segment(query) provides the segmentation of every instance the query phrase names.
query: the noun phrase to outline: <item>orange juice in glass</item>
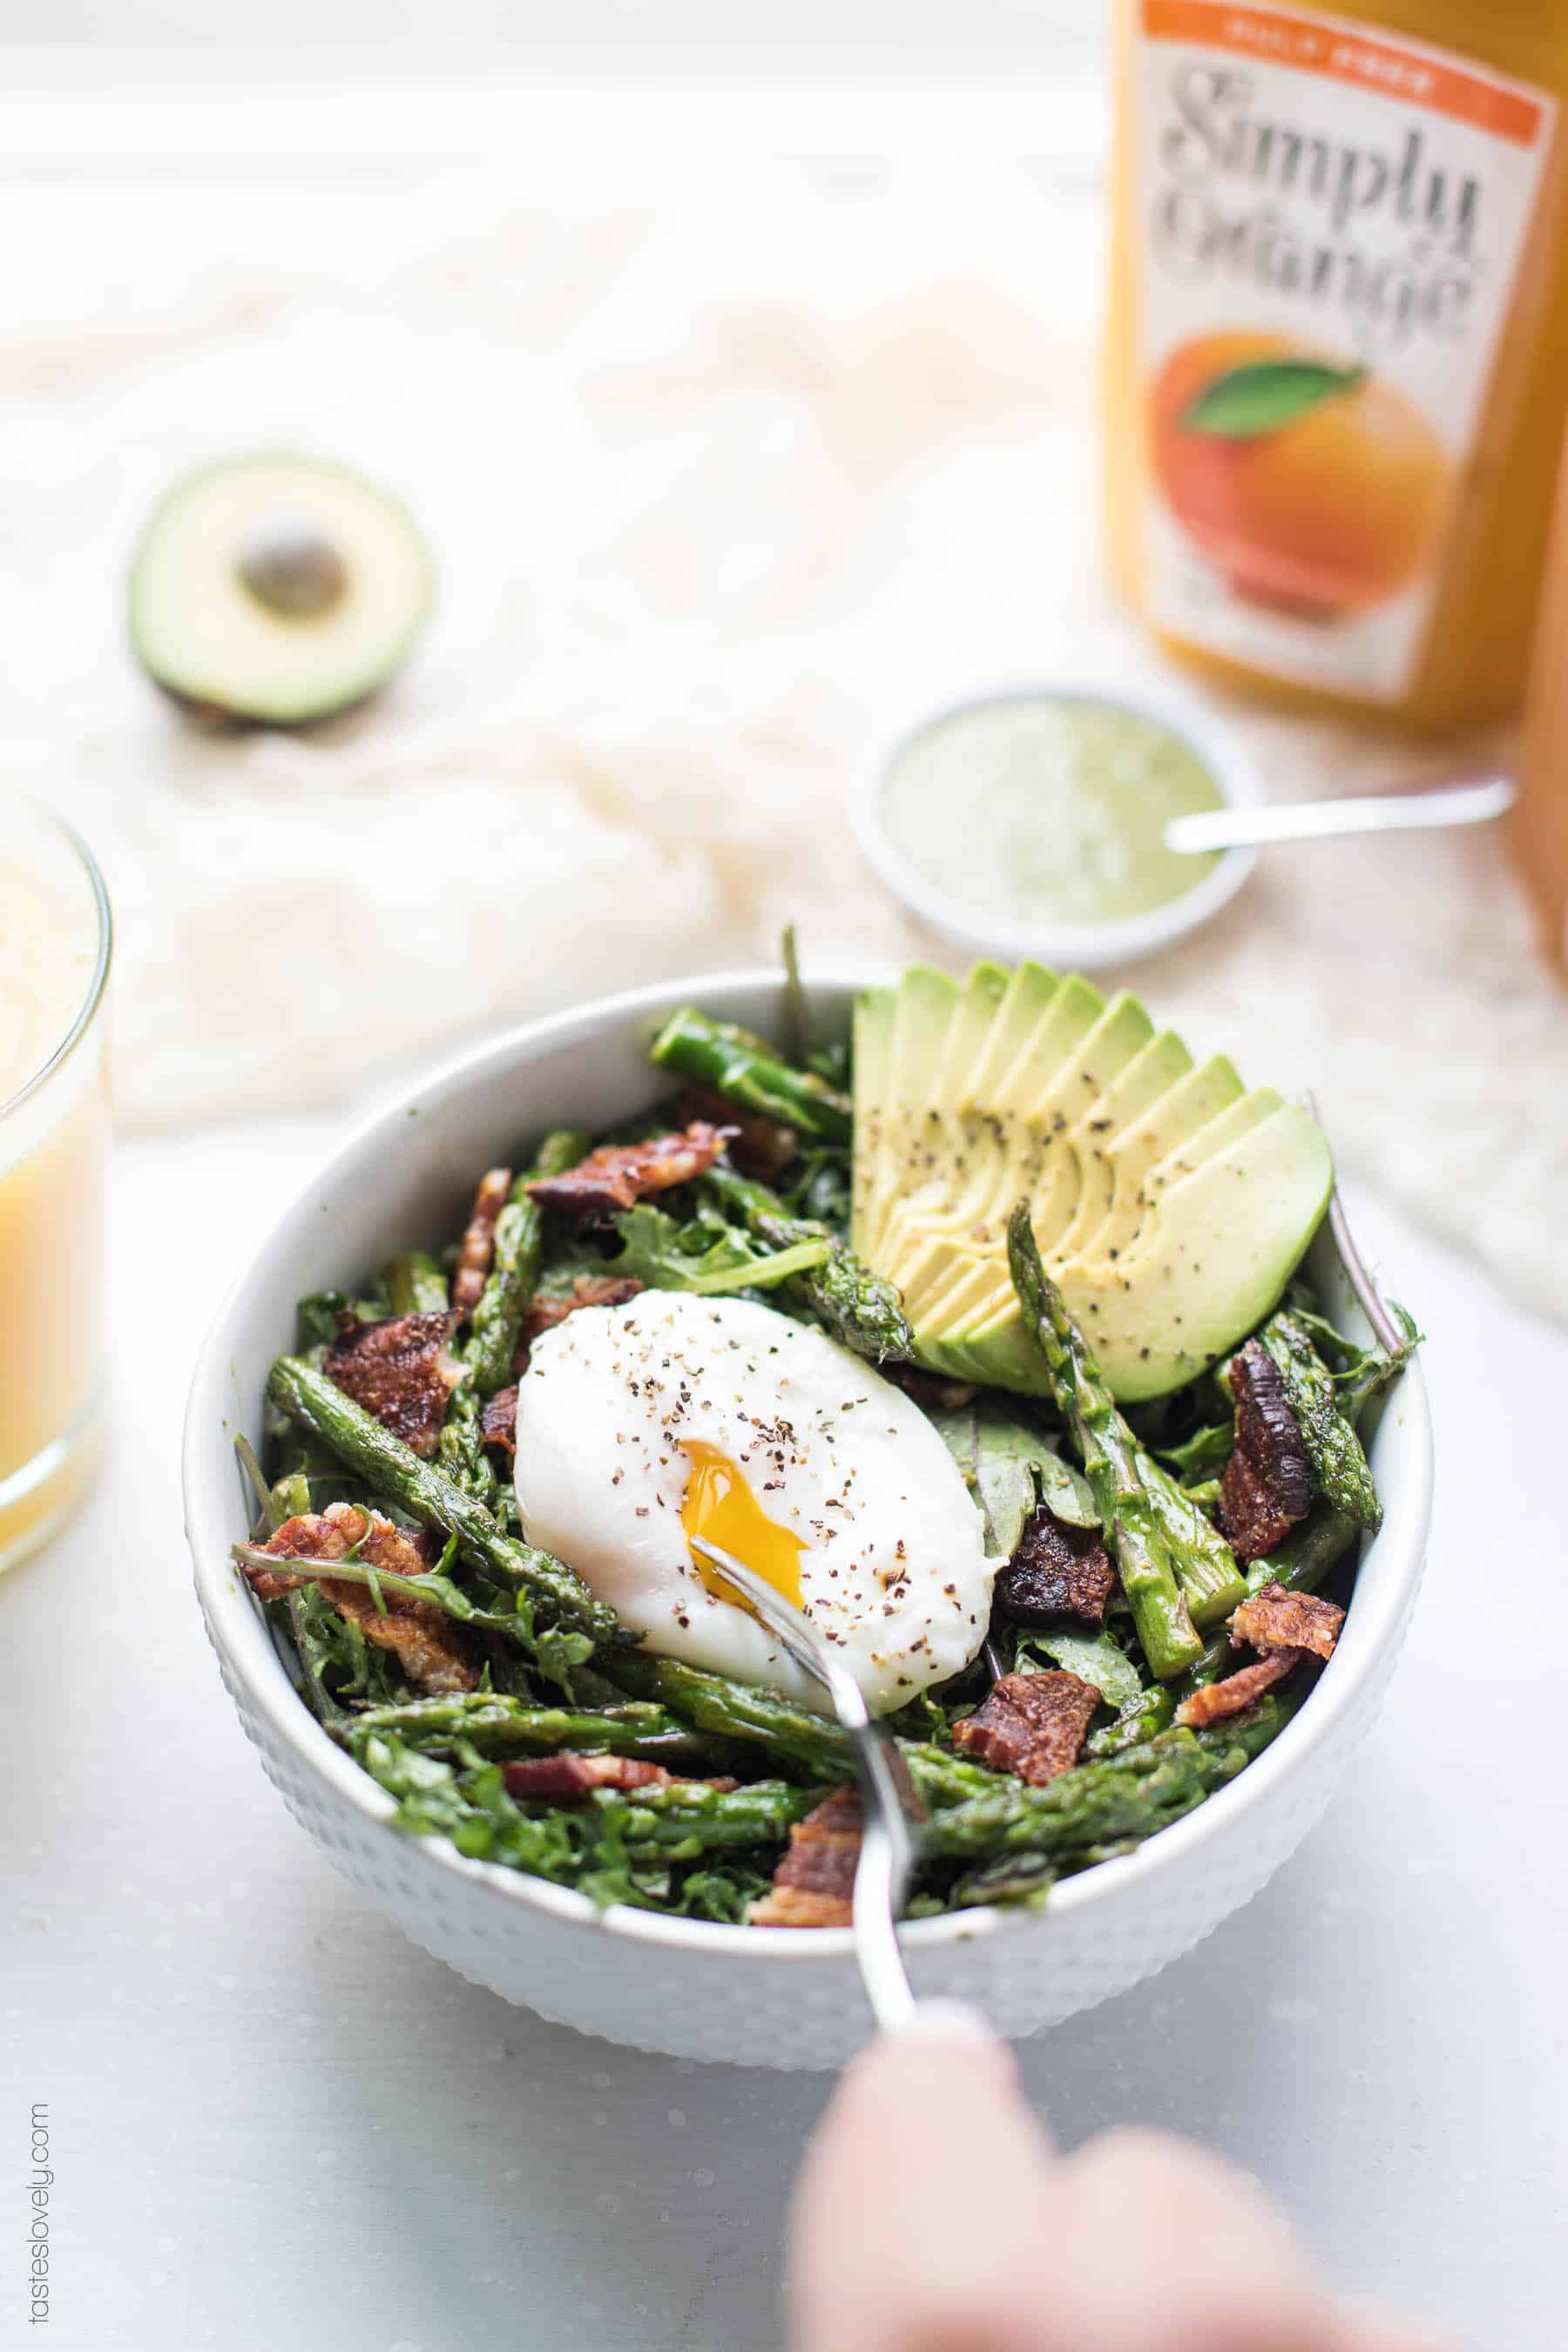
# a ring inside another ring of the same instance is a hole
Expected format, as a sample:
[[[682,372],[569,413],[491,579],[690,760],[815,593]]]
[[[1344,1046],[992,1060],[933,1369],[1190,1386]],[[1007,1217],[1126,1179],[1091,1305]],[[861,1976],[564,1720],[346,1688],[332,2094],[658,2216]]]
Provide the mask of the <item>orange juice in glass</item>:
[[[26,797],[0,794],[0,1570],[47,1540],[79,1499],[93,1467],[103,1408],[104,1215],[109,1134],[105,1003],[111,937],[108,900],[96,865],[68,828]]]

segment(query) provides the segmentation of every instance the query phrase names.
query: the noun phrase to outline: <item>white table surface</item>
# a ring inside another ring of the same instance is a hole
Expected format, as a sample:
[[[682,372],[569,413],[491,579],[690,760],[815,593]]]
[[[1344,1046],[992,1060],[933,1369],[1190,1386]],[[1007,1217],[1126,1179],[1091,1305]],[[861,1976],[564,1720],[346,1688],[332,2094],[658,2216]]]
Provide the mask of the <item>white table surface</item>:
[[[0,1964],[8,2252],[0,2253],[0,2343],[76,2352],[465,2352],[550,2345],[557,2352],[759,2352],[776,2345],[780,2236],[793,2175],[826,2082],[647,2058],[544,2024],[451,1975],[381,1919],[290,1822],[240,1734],[202,1633],[182,1539],[176,1454],[186,1371],[208,1314],[273,1204],[310,1171],[335,1123],[302,1122],[124,1147],[117,1169],[116,1424],[109,1473],[81,1519],[52,1549],[0,1582],[4,1887]],[[1163,1977],[1023,2047],[1028,2084],[1068,2143],[1116,2120],[1148,2119],[1199,2134],[1260,2174],[1344,2285],[1430,2314],[1482,2352],[1561,2352],[1560,2201],[1568,2155],[1561,1676],[1568,1624],[1559,1493],[1568,1339],[1499,1300],[1479,1276],[1371,1202],[1360,1222],[1426,1325],[1439,1444],[1439,1513],[1425,1597],[1384,1718],[1320,1830],[1252,1906]],[[24,2325],[24,2124],[32,2101],[47,2101],[54,2139],[54,2302],[47,2333]]]

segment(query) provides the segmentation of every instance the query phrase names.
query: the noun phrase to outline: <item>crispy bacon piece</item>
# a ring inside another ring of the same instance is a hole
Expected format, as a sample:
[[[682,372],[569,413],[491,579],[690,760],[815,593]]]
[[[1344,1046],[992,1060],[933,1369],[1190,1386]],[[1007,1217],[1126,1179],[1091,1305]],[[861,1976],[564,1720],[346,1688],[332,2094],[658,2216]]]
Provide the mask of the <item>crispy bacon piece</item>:
[[[798,1140],[795,1129],[759,1114],[743,1111],[728,1103],[715,1089],[693,1085],[683,1092],[677,1106],[678,1115],[688,1126],[700,1121],[731,1130],[727,1157],[742,1174],[770,1185],[775,1184],[797,1156]]]
[[[1100,1695],[1096,1687],[1069,1672],[1055,1670],[1041,1673],[1007,1675],[997,1681],[981,1707],[952,1728],[953,1746],[996,1769],[1011,1773],[1033,1786],[1044,1786],[1076,1763]]]
[[[1106,1605],[1114,1586],[1116,1572],[1097,1530],[1071,1527],[1058,1520],[1043,1503],[1028,1519],[1011,1561],[996,1579],[996,1599],[1012,1620],[1030,1626],[1067,1622],[1089,1630],[1103,1626]]]
[[[481,1298],[494,1255],[496,1223],[511,1191],[512,1171],[497,1167],[488,1171],[479,1181],[470,1216],[459,1247],[451,1294],[453,1307],[462,1314],[470,1314]]]
[[[481,1412],[480,1432],[482,1442],[504,1451],[509,1456],[514,1457],[516,1449],[516,1414],[519,1391],[514,1383],[490,1395],[485,1402]]]
[[[1245,1666],[1224,1680],[1201,1687],[1181,1701],[1175,1712],[1175,1723],[1196,1729],[1245,1712],[1276,1685],[1287,1678],[1307,1654],[1300,1649],[1280,1649]]]
[[[526,1369],[529,1350],[532,1340],[584,1307],[613,1307],[639,1295],[645,1286],[637,1278],[629,1276],[578,1276],[568,1297],[533,1297],[524,1311],[514,1367],[520,1373]]]
[[[448,1343],[459,1318],[455,1312],[419,1313],[364,1323],[347,1311],[338,1318],[338,1337],[328,1352],[324,1367],[327,1377],[424,1459],[435,1454],[451,1393],[462,1376],[461,1368],[450,1353]]]
[[[459,1635],[440,1609],[396,1591],[384,1591],[384,1616],[369,1588],[345,1579],[310,1579],[336,1609],[359,1625],[369,1642],[395,1653],[411,1682],[431,1694],[470,1690],[478,1679],[458,1644]],[[420,1538],[374,1512],[340,1501],[321,1513],[296,1516],[276,1530],[263,1549],[269,1555],[328,1561],[344,1559],[352,1550],[359,1562],[389,1574],[412,1579],[426,1573],[429,1566]],[[308,1580],[284,1567],[273,1571],[247,1566],[245,1572],[253,1589],[265,1601],[281,1598]]]
[[[803,1928],[847,1926],[852,1923],[852,1895],[861,1837],[861,1805],[858,1789],[849,1785],[833,1791],[801,1822],[791,1828],[789,1846],[775,1868],[771,1894],[751,1907],[750,1923],[778,1927]]]
[[[1259,1342],[1252,1339],[1235,1359],[1229,1377],[1237,1406],[1233,1451],[1222,1481],[1219,1515],[1222,1528],[1240,1561],[1247,1562],[1270,1553],[1308,1510],[1312,1495],[1310,1465],[1302,1436],[1289,1402],[1280,1371]]]
[[[356,1544],[361,1547],[357,1556],[371,1567],[410,1579],[424,1573],[430,1565],[417,1533],[398,1528],[377,1512],[367,1515],[354,1506],[339,1501],[320,1513],[302,1514],[288,1519],[262,1547],[269,1556],[284,1555],[313,1560],[342,1560]],[[246,1574],[260,1599],[272,1601],[299,1588],[305,1579],[284,1570],[274,1571],[247,1566]]]
[[[600,1146],[575,1167],[560,1174],[535,1180],[527,1186],[531,1196],[545,1209],[583,1220],[602,1220],[645,1196],[679,1185],[710,1167],[735,1129],[698,1120],[686,1129],[628,1146]]]
[[[1244,1642],[1258,1652],[1269,1654],[1283,1650],[1308,1652],[1325,1661],[1331,1655],[1346,1612],[1339,1605],[1305,1593],[1290,1592],[1277,1581],[1266,1585],[1241,1604],[1229,1621],[1233,1643],[1239,1647]]]
[[[672,1777],[665,1767],[619,1755],[563,1751],[554,1754],[509,1762],[502,1769],[507,1793],[516,1798],[568,1803],[584,1800],[599,1787],[622,1791],[668,1783]]]
[[[686,1778],[655,1763],[611,1754],[563,1751],[551,1755],[508,1762],[502,1769],[507,1793],[518,1798],[563,1803],[584,1801],[597,1788],[626,1792]],[[740,1785],[731,1778],[715,1777],[700,1783],[722,1793]]]

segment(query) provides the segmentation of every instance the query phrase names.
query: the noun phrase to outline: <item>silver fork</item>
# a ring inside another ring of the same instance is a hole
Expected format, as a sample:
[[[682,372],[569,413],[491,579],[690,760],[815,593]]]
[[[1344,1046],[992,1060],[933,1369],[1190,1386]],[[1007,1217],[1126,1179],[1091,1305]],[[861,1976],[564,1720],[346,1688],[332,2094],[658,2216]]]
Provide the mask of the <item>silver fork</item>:
[[[863,1828],[853,1895],[853,1926],[858,1960],[873,2016],[884,2034],[903,2031],[914,2019],[916,2004],[897,1938],[897,1928],[913,1869],[919,1809],[908,1769],[893,1738],[871,1715],[860,1689],[804,1613],[742,1561],[700,1537],[693,1535],[690,1547],[745,1599],[789,1655],[826,1689],[840,1725],[851,1741],[863,1803]]]
[[[1405,1347],[1405,1338],[1384,1302],[1379,1286],[1354,1242],[1337,1182],[1331,1187],[1329,1204],[1329,1224],[1351,1284],[1381,1346],[1388,1352],[1397,1356]],[[1310,1088],[1303,1091],[1303,1105],[1321,1129],[1324,1125],[1316,1096]]]

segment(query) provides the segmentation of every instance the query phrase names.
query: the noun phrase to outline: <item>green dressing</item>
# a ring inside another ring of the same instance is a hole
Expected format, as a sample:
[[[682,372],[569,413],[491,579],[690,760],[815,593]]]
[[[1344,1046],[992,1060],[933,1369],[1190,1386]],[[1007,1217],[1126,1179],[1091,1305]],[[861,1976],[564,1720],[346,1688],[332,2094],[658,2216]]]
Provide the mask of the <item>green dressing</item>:
[[[1021,695],[977,703],[942,718],[908,740],[895,755],[882,787],[881,814],[888,836],[907,863],[944,897],[1024,923],[1105,924],[1146,913],[1192,890],[1215,869],[1220,854],[1181,855],[1163,846],[1163,827],[1173,816],[1221,807],[1225,800],[1207,765],[1185,740],[1155,719],[1114,702],[1088,697]]]

